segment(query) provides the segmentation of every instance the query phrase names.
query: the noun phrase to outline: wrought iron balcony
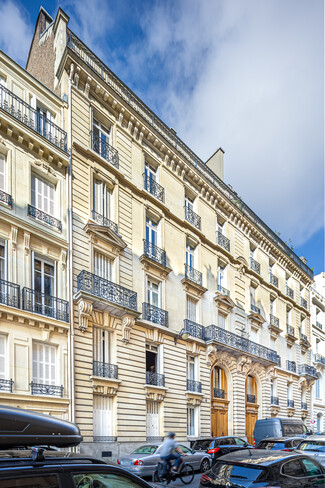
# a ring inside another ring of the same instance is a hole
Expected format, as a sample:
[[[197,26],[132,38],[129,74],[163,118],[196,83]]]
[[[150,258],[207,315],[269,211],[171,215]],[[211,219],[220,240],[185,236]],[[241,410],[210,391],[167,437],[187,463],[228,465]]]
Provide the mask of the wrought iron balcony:
[[[151,194],[156,197],[159,201],[164,202],[165,196],[165,192],[164,188],[160,185],[152,178],[144,173],[143,175],[144,179],[144,188]]]
[[[251,310],[256,313],[260,314],[261,312],[260,308],[252,304],[251,305]]]
[[[185,278],[201,286],[202,286],[202,274],[201,272],[186,264],[185,265]]]
[[[165,250],[162,249],[157,246],[146,240],[144,240],[144,254],[149,258],[166,267],[166,262],[167,262]]]
[[[308,402],[301,402],[301,409],[304,410],[308,410],[307,403]]]
[[[305,298],[301,297],[300,298],[300,302],[301,306],[305,308],[306,310],[308,307],[307,300]]]
[[[65,300],[28,288],[24,287],[22,290],[22,309],[30,312],[35,313],[56,319],[65,322],[69,322],[69,302]]]
[[[137,293],[110,281],[100,277],[85,270],[84,270],[77,276],[77,287],[78,291],[83,291],[100,298],[121,306],[136,311],[137,309]]]
[[[220,232],[218,230],[217,235],[217,244],[229,252],[230,252],[230,240],[226,237]]]
[[[117,379],[118,377],[118,366],[113,364],[106,363],[97,361],[93,361],[93,375],[99,377]]]
[[[199,230],[201,229],[201,217],[197,214],[190,208],[186,206],[185,207],[185,220],[191,224],[196,228]]]
[[[278,279],[274,274],[270,272],[270,284],[275,285],[273,286],[278,287]]]
[[[304,342],[308,342],[308,338],[306,334],[305,334],[300,331],[299,332],[300,336],[300,340]]]
[[[62,231],[62,224],[60,220],[52,216],[33,206],[29,204],[28,205],[28,215],[34,217],[35,219],[47,224],[58,229],[60,231]]]
[[[275,396],[271,396],[271,405],[274,405],[279,406],[279,397]]]
[[[189,332],[192,337],[195,337],[204,340],[204,328],[203,326],[192,321],[188,319],[185,319],[184,322],[184,329]]]
[[[270,325],[275,327],[279,328],[279,318],[271,314],[270,315]]]
[[[9,194],[0,189],[0,202],[1,202],[7,205],[7,206],[12,207],[13,199],[12,201],[12,196]]]
[[[287,360],[286,364],[287,366],[287,370],[292,372],[296,373],[297,368],[296,367],[296,362],[294,361]]]
[[[162,374],[151,372],[146,371],[146,383],[147,385],[160,386],[164,387],[165,385],[165,376]]]
[[[12,379],[8,380],[4,379],[0,379],[0,392],[7,392],[12,393],[13,391],[13,386],[14,382]]]
[[[286,327],[287,331],[287,335],[292,336],[290,337],[295,337],[295,332],[294,327],[288,324],[287,325]]]
[[[46,384],[42,384],[36,383],[32,381],[30,384],[31,390],[31,394],[34,395],[41,395],[58,396],[63,397],[64,388],[62,385],[60,386]]]
[[[223,295],[230,296],[230,291],[227,289],[223,287],[219,284],[217,286],[217,292],[218,292]]]
[[[292,299],[294,299],[294,292],[292,288],[290,288],[287,284],[286,286],[286,295]]]
[[[100,225],[108,227],[114,232],[117,234],[118,234],[118,225],[114,222],[100,214],[93,210],[92,211],[92,220],[93,220]]]
[[[256,396],[251,394],[248,394],[246,395],[247,403],[251,403],[255,404],[256,402]]]
[[[278,367],[281,367],[281,358],[278,354],[277,359],[277,363]]]
[[[256,259],[250,258],[250,269],[259,274],[260,274],[260,263],[255,260]]]
[[[143,303],[142,306],[142,315],[143,319],[157,324],[163,326],[168,327],[168,311],[159,308],[148,303]]]
[[[315,378],[319,377],[318,376],[317,373],[316,368],[310,365],[306,364],[303,364],[299,366],[299,374],[302,376],[309,376]]]
[[[315,325],[318,329],[323,330],[323,326],[320,322],[316,321],[315,324]]]
[[[288,399],[287,400],[287,407],[290,408],[294,408],[294,400]]]
[[[223,389],[218,388],[214,388],[213,391],[213,396],[214,398],[225,399],[225,390]]]
[[[211,325],[205,328],[205,341],[215,341],[228,347],[235,350],[242,351],[270,362],[277,364],[278,360],[277,352],[266,347],[252,341],[246,338],[233,333],[214,325]]]
[[[117,150],[112,146],[103,138],[91,131],[91,148],[103,158],[107,161],[112,165],[118,169],[119,167],[119,154]]]
[[[325,365],[325,357],[318,353],[316,353],[315,356],[315,362],[320,363],[324,365]]]
[[[188,379],[186,385],[187,391],[197,393],[201,393],[202,387],[202,386],[201,382]]]
[[[31,129],[35,131],[54,145],[67,153],[67,133],[55,124],[44,115],[28,104],[5,87],[0,84],[0,108]]]
[[[18,285],[5,280],[0,279],[0,303],[9,306],[17,308],[20,308],[20,286]]]

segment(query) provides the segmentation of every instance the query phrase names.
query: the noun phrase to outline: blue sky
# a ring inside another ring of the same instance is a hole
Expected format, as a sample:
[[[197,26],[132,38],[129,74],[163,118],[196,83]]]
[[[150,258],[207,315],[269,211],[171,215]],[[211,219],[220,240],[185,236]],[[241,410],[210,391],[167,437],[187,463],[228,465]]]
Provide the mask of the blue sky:
[[[125,82],[205,161],[220,146],[225,150],[225,179],[265,222],[293,247],[298,256],[304,255],[316,274],[324,270],[324,16],[322,0],[103,0],[64,0],[60,2],[46,0],[41,4],[53,16],[59,5],[70,15],[70,28]],[[24,66],[40,5],[37,1],[0,0],[0,18],[6,18],[0,29],[0,48]]]

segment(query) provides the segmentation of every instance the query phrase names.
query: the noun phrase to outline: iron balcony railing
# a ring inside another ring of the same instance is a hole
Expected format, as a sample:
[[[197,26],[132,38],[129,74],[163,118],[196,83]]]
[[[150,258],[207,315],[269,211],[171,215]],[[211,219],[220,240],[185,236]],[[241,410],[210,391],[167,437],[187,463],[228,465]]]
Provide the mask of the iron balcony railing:
[[[119,285],[87,271],[83,269],[77,278],[77,290],[85,292],[126,308],[136,311],[137,309],[137,293],[129,289],[123,287]]]
[[[60,231],[62,231],[62,224],[60,220],[33,206],[29,204],[28,205],[28,215],[34,217],[35,219],[47,224],[58,229]]]
[[[215,341],[225,345],[230,348],[242,351],[273,363],[277,364],[278,360],[278,356],[276,352],[266,347],[252,341],[246,338],[233,333],[212,324],[205,328],[205,341]]]
[[[251,394],[247,394],[246,396],[247,400],[247,403],[256,403],[256,396]]]
[[[294,408],[294,400],[288,399],[287,400],[287,407],[290,408]]]
[[[34,395],[41,395],[58,396],[63,397],[64,388],[61,384],[61,386],[45,384],[36,383],[32,381],[30,384],[31,390],[31,394]]]
[[[8,380],[4,379],[0,379],[0,392],[7,392],[12,393],[13,391],[13,386],[14,382],[12,379]]]
[[[323,326],[320,322],[316,321],[315,324],[316,327],[321,330],[323,329]]]
[[[324,365],[325,365],[325,357],[318,353],[316,353],[315,356],[315,362],[320,363]]]
[[[287,284],[286,286],[286,295],[291,298],[294,299],[294,292],[292,288],[290,288]]]
[[[192,337],[196,337],[196,338],[204,340],[204,328],[203,326],[192,321],[188,319],[185,319],[184,322],[184,329],[189,332]]]
[[[12,201],[12,196],[9,194],[0,189],[0,202],[1,202],[11,207],[12,207],[13,199]]]
[[[286,365],[287,365],[287,369],[288,371],[296,373],[297,368],[296,367],[296,362],[294,361],[287,360]]]
[[[307,405],[307,403],[305,402],[301,402],[301,409],[304,410],[308,410]]]
[[[69,29],[67,47],[77,54],[82,61],[99,77],[109,86],[137,113],[159,134],[184,157],[188,164],[195,170],[199,171],[203,178],[212,185],[237,207],[238,210],[247,217],[270,239],[285,253],[309,276],[313,279],[313,272],[282,240],[279,236],[264,223],[243,201],[234,190],[216,175],[177,135],[174,130],[169,127],[132,92],[98,57],[73,33]]]
[[[217,244],[229,252],[230,252],[230,240],[226,237],[219,231],[217,233]]]
[[[260,312],[260,308],[252,304],[251,305],[251,310],[256,313],[260,314],[261,310]]]
[[[199,230],[201,229],[201,217],[197,214],[190,208],[186,206],[185,207],[185,220],[191,224],[196,228]]]
[[[118,234],[118,225],[114,222],[104,216],[93,210],[92,211],[92,220],[93,220],[100,225],[108,227],[114,232],[117,234]]]
[[[306,334],[305,334],[300,331],[299,332],[300,336],[300,340],[306,342],[308,342],[308,338]]]
[[[294,327],[288,324],[287,325],[286,327],[287,331],[287,335],[292,336],[290,337],[295,337],[295,331]]]
[[[300,298],[300,302],[301,306],[305,308],[306,309],[308,308],[307,301],[305,298],[301,297]]]
[[[96,442],[116,442],[117,440],[117,436],[93,436],[93,441]]]
[[[223,295],[230,296],[230,291],[227,289],[223,287],[219,284],[217,284],[217,292],[218,292]]]
[[[146,256],[160,264],[166,267],[166,261],[167,263],[166,255],[166,251],[146,240],[144,240],[144,252],[145,256]]]
[[[225,399],[225,390],[223,389],[218,388],[214,388],[213,391],[213,396],[214,398]]]
[[[279,318],[271,314],[270,315],[270,325],[275,327],[279,328]]]
[[[260,263],[255,260],[256,259],[250,258],[250,269],[255,272],[259,274],[260,274]]]
[[[101,137],[93,131],[90,132],[91,138],[91,148],[103,158],[107,161],[112,165],[118,169],[119,167],[119,154],[117,150],[112,146],[108,143],[106,139]]]
[[[143,303],[142,306],[142,315],[143,319],[157,324],[163,326],[168,327],[168,311],[159,308],[148,303]]]
[[[303,364],[299,366],[299,374],[302,376],[308,376],[316,378],[318,377],[316,368],[313,366],[307,364]]]
[[[148,175],[144,173],[143,175],[144,179],[144,188],[151,194],[156,197],[159,201],[164,202],[165,196],[165,192],[164,188],[160,185],[152,178]]]
[[[271,405],[274,405],[279,406],[279,397],[275,396],[271,396]]]
[[[279,367],[281,367],[281,358],[278,354],[277,361],[278,368]]]
[[[185,278],[201,286],[202,286],[202,274],[201,272],[186,264],[185,265]]]
[[[0,84],[0,108],[22,123],[35,131],[54,145],[67,153],[67,133],[55,124],[44,115],[28,104],[5,87]]]
[[[0,303],[9,306],[16,308],[20,308],[20,286],[18,285],[2,279],[0,279]]]
[[[113,364],[105,363],[106,362],[93,361],[93,375],[96,376],[106,378],[118,379],[118,366]]]
[[[201,382],[189,379],[187,379],[186,385],[187,391],[197,393],[201,393],[202,389],[202,385]]]
[[[69,302],[51,295],[44,293],[25,287],[22,290],[22,308],[27,311],[56,319],[65,322],[69,322]]]
[[[270,272],[270,284],[275,285],[273,286],[278,287],[278,279],[274,274]]]
[[[151,372],[146,371],[146,384],[149,385],[160,386],[164,387],[165,385],[165,376],[162,374]]]

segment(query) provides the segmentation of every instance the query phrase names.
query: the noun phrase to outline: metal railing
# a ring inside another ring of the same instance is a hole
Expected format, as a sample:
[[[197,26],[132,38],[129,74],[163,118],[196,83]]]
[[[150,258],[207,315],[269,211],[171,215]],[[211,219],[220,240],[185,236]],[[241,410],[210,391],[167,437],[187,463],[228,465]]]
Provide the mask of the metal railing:
[[[279,397],[275,396],[271,396],[271,405],[274,405],[279,406]]]
[[[146,436],[146,441],[149,442],[159,442],[159,443],[164,441],[164,437],[162,436]]]
[[[287,335],[294,337],[295,337],[295,331],[294,327],[288,324],[287,324],[286,328],[287,332]]]
[[[316,353],[315,356],[315,362],[321,363],[321,364],[325,365],[325,357],[318,353]]]
[[[291,298],[294,299],[294,290],[287,285],[286,286],[286,295]]]
[[[9,306],[17,308],[20,308],[20,286],[18,285],[2,279],[0,279],[0,303]]]
[[[93,436],[93,442],[116,442],[117,440],[117,436]]]
[[[316,378],[318,377],[316,368],[313,366],[307,364],[303,364],[299,366],[299,374],[302,376],[308,376]]]
[[[118,379],[118,366],[113,364],[106,363],[97,361],[93,361],[93,375],[100,377],[116,379]]]
[[[285,368],[289,371],[296,373],[297,368],[296,366],[296,362],[294,361],[287,360],[286,364],[287,368]]]
[[[273,286],[278,287],[278,279],[274,274],[270,272],[270,284],[275,285]]]
[[[322,323],[321,323],[317,321],[316,320],[315,325],[318,329],[323,330],[323,326]]]
[[[248,394],[246,395],[247,403],[254,403],[255,405],[256,401],[256,396],[251,394]]]
[[[279,318],[271,314],[270,315],[270,325],[275,327],[279,328]]]
[[[151,372],[146,371],[146,384],[149,385],[160,386],[164,387],[165,385],[165,376],[162,374]]]
[[[165,196],[165,191],[163,187],[159,184],[152,178],[151,177],[144,173],[143,175],[144,179],[144,188],[151,194],[156,197],[159,201],[164,202]]]
[[[250,258],[250,269],[255,272],[259,274],[260,274],[260,263],[255,260],[256,259]]]
[[[166,311],[150,304],[146,302],[142,304],[142,318],[144,319],[162,326],[168,327],[168,311]]]
[[[4,203],[9,206],[12,207],[13,199],[12,201],[12,196],[9,194],[0,189],[0,202]]]
[[[308,410],[307,403],[308,402],[301,402],[301,409],[304,410]]]
[[[223,287],[219,284],[217,284],[217,292],[218,292],[223,295],[230,296],[230,291],[227,289]]]
[[[46,139],[51,143],[62,150],[68,153],[67,146],[67,133],[51,121],[43,114],[39,112],[35,109],[2,85],[0,85],[0,108],[28,127],[33,130]]]
[[[167,259],[166,258],[166,251],[162,249],[154,244],[153,245],[150,241],[144,240],[144,254],[151,259],[164,266],[166,266]]]
[[[188,319],[185,319],[184,322],[184,329],[189,332],[192,337],[195,337],[204,340],[204,328],[203,326],[192,321]]]
[[[230,240],[226,237],[219,231],[217,233],[217,244],[229,252],[230,252]]]
[[[202,385],[201,382],[189,379],[187,379],[186,384],[187,391],[193,392],[196,393],[201,393],[202,389]]]
[[[62,231],[62,224],[60,220],[35,207],[29,204],[28,205],[28,215],[34,217],[35,219],[47,224],[58,229],[60,231]]]
[[[25,287],[22,290],[22,308],[27,311],[49,317],[53,318],[60,321],[69,322],[69,302],[51,295],[44,293]]]
[[[55,385],[43,384],[36,383],[32,381],[30,384],[31,390],[31,394],[34,395],[41,395],[58,396],[63,397],[64,388],[62,385],[60,386]]]
[[[234,190],[216,175],[177,135],[174,130],[171,129],[152,111],[90,50],[75,34],[68,30],[68,38],[67,47],[77,54],[83,62],[109,86],[137,113],[174,148],[182,155],[190,166],[200,172],[203,178],[204,178],[227,198],[243,214],[247,217],[270,239],[285,253],[309,276],[313,279],[313,272],[282,240],[279,236],[264,223],[243,201]]]
[[[90,133],[91,137],[91,148],[103,158],[107,161],[112,165],[118,169],[119,167],[119,154],[117,150],[112,146],[103,138],[91,131]]]
[[[215,341],[225,345],[230,348],[242,351],[273,363],[277,364],[278,360],[277,352],[266,347],[252,341],[246,338],[233,333],[212,324],[205,328],[205,341]]]
[[[288,399],[287,400],[287,407],[290,408],[294,408],[294,400]]]
[[[201,286],[202,286],[202,274],[201,272],[186,264],[185,265],[185,278]]]
[[[214,398],[225,399],[225,390],[223,389],[218,388],[214,388],[213,391],[213,396]]]
[[[260,312],[260,308],[252,304],[251,305],[251,310],[256,313],[260,314],[261,310]]]
[[[300,302],[301,306],[305,308],[306,310],[308,307],[307,300],[305,298],[301,297],[300,298]]]
[[[191,224],[196,228],[199,230],[201,229],[201,217],[197,214],[190,208],[186,206],[185,207],[185,220]]]
[[[77,291],[83,291],[121,306],[136,311],[137,309],[137,293],[133,291],[89,272],[83,269],[77,278]]]
[[[277,361],[278,368],[279,367],[281,367],[281,358],[278,354]]]
[[[306,342],[308,342],[308,338],[306,334],[305,334],[300,331],[299,332],[300,336],[300,340]]]
[[[93,220],[100,225],[108,227],[117,234],[118,234],[118,225],[114,222],[104,216],[100,214],[94,210],[92,210],[92,220]]]
[[[13,386],[14,382],[12,379],[8,380],[4,379],[0,379],[0,392],[7,392],[12,393],[13,391]]]

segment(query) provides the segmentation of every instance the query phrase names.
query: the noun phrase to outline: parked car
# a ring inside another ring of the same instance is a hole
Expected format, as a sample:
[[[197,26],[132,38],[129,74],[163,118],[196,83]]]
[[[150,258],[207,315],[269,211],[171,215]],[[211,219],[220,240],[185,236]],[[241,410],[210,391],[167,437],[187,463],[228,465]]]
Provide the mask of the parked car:
[[[301,442],[301,437],[293,437],[291,438],[270,438],[264,439],[257,444],[257,449],[282,450],[285,451],[291,451],[296,449],[297,447]]]
[[[324,488],[325,484],[325,469],[316,461],[307,456],[290,452],[273,451],[272,454],[264,450],[255,449],[250,451],[249,449],[228,454],[220,458],[213,464],[211,469],[201,475],[199,488],[268,488],[310,488],[315,487],[320,488]]]
[[[129,471],[142,477],[152,476],[157,467],[160,457],[161,444],[142,445],[136,449],[130,454],[126,456],[120,457],[117,461],[118,464]],[[188,447],[182,445],[178,445],[186,455],[187,453],[186,462],[192,465],[195,470],[199,470],[203,472],[209,469],[211,465],[211,456],[204,452],[196,451]]]
[[[224,436],[222,437],[214,438],[211,442],[207,453],[211,455],[213,461],[221,456],[231,452],[243,449],[250,448],[255,448],[249,444],[244,440],[238,437],[232,436]]]
[[[190,447],[196,451],[203,451],[207,452],[211,443],[212,442],[214,438],[212,437],[207,437],[199,439],[190,442]]]
[[[289,418],[284,418],[274,417],[276,418],[260,419],[255,422],[254,435],[255,445],[257,446],[261,440],[268,438],[272,438],[291,437],[295,436],[298,437],[305,437],[311,433],[308,430],[302,420]]]
[[[302,453],[307,454],[312,457],[324,466],[325,466],[325,436],[318,435],[314,435],[305,439],[298,445],[297,450]]]

